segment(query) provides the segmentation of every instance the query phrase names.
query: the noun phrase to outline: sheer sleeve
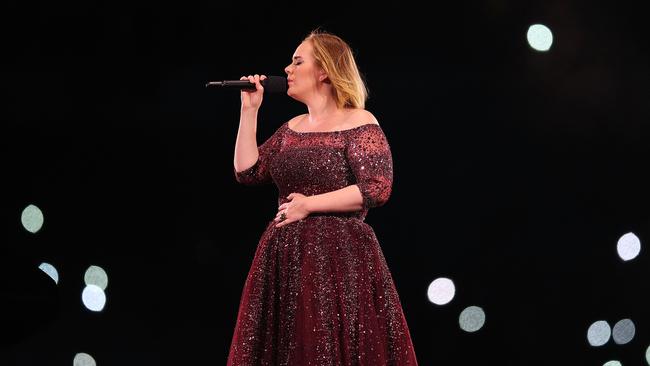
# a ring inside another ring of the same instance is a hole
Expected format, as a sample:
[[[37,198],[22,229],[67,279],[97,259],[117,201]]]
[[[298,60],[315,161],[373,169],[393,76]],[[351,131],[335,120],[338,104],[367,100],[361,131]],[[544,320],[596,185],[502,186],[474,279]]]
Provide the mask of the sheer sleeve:
[[[270,137],[260,146],[258,146],[258,159],[253,166],[240,172],[234,171],[237,182],[246,185],[258,185],[270,183],[272,181],[269,169],[270,167],[270,163],[275,155],[281,147],[283,131],[286,125],[286,122]]]
[[[347,146],[346,151],[347,158],[356,179],[356,183],[362,195],[364,209],[381,206],[386,203],[390,196],[392,190],[393,174],[393,166],[392,157],[389,145],[385,136],[379,125],[373,124],[369,124],[358,127],[351,132]]]

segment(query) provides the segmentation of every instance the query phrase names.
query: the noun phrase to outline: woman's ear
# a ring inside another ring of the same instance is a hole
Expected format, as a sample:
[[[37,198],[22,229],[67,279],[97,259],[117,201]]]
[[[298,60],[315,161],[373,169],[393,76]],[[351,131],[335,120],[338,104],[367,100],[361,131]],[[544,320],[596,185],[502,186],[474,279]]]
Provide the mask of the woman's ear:
[[[327,74],[326,74],[324,70],[321,70],[319,74],[319,81],[326,83],[329,83],[330,81]]]

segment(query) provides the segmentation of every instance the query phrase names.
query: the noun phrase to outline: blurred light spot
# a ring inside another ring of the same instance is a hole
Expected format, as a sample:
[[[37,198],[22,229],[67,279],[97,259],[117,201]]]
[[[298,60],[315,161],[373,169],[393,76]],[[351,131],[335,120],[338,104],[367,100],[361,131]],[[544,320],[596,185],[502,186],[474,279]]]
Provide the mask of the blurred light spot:
[[[606,321],[602,320],[593,323],[588,329],[587,335],[588,341],[590,345],[596,347],[601,346],[605,344],[609,341],[611,334],[611,329],[609,325]]]
[[[24,228],[31,233],[35,233],[39,231],[43,226],[44,218],[42,211],[36,206],[31,204],[22,211],[21,220]]]
[[[100,311],[104,308],[106,301],[106,296],[103,290],[99,287],[95,285],[89,285],[84,288],[82,295],[82,300],[84,304],[89,310],[94,311]]]
[[[553,43],[553,36],[551,30],[545,26],[541,24],[534,24],[529,27],[527,34],[527,39],[530,46],[534,49],[538,51],[548,51]]]
[[[617,246],[617,250],[619,257],[625,261],[633,259],[639,255],[641,248],[641,244],[639,238],[635,234],[631,233],[627,233],[621,237],[618,241]]]
[[[614,360],[606,362],[603,366],[622,366],[621,362]]]
[[[622,319],[614,325],[612,333],[614,334],[612,336],[615,343],[621,345],[629,343],[634,337],[635,333],[635,326],[631,319]]]
[[[646,361],[650,366],[650,346],[648,346],[648,348],[646,350]]]
[[[92,356],[86,353],[79,353],[74,356],[73,366],[96,366],[96,363]]]
[[[427,294],[430,301],[435,304],[439,305],[443,305],[449,303],[453,298],[455,294],[455,287],[453,281],[447,278],[439,278],[431,282],[428,288]]]
[[[84,281],[86,285],[94,285],[104,290],[107,288],[108,282],[108,277],[104,269],[98,266],[93,265],[88,268],[85,273],[84,277]]]
[[[48,263],[44,262],[39,265],[39,269],[40,269],[48,275],[58,284],[59,276],[58,272],[54,266]]]
[[[483,309],[477,306],[470,306],[463,310],[460,315],[459,322],[461,329],[467,332],[473,332],[477,331],[482,328],[485,322],[486,317]]]

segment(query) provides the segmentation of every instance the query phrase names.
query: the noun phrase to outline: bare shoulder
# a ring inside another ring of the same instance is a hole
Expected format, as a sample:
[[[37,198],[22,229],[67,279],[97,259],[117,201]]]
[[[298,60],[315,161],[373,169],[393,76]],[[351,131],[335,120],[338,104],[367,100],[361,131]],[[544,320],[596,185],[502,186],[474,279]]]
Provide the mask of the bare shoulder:
[[[348,124],[349,128],[355,128],[364,125],[369,124],[373,124],[378,125],[379,123],[375,116],[370,112],[364,109],[354,109],[349,112],[350,113],[347,119]]]
[[[308,114],[300,114],[302,115],[298,115],[290,119],[287,123],[289,128],[292,129],[296,126],[296,124],[303,120],[307,115]]]

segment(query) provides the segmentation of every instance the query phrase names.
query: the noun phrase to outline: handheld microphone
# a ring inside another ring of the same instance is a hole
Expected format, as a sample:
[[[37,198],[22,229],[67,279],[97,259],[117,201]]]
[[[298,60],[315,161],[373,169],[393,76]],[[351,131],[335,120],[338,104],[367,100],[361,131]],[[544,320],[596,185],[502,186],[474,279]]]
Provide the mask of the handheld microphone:
[[[206,83],[206,87],[211,87],[213,86],[238,90],[255,90],[255,84],[250,82],[249,80],[224,80],[222,81],[213,81]],[[278,93],[286,92],[287,88],[287,78],[280,76],[269,76],[265,79],[261,80],[261,84],[264,88],[265,92]]]

